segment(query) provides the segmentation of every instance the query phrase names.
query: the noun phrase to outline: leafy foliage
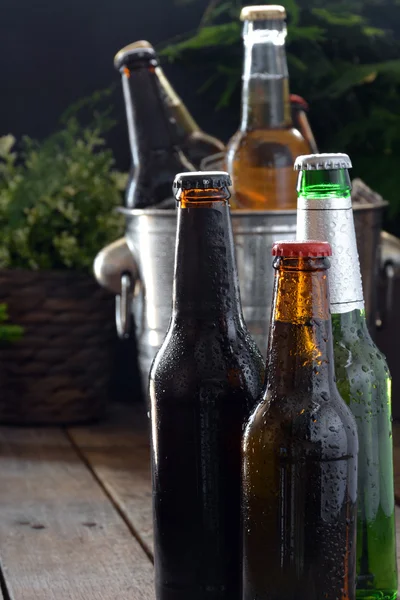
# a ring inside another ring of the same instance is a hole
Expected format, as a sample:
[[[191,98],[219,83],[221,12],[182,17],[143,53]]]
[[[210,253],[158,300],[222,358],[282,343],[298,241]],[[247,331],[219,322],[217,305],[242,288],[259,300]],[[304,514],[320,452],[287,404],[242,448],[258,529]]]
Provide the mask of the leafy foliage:
[[[310,119],[322,151],[344,151],[351,154],[355,166],[354,174],[364,178],[368,184],[384,194],[391,204],[391,215],[400,214],[400,196],[397,192],[397,172],[393,167],[400,154],[400,113],[399,109],[400,83],[400,44],[391,30],[384,29],[385,23],[396,24],[400,30],[400,0],[281,0],[288,13],[288,40],[287,49],[292,91],[305,97],[311,104]],[[202,66],[211,60],[214,72],[209,83],[217,81],[221,92],[217,109],[239,104],[239,93],[242,69],[242,50],[241,29],[238,17],[242,3],[235,0],[212,0],[206,9],[207,17],[195,32],[163,48],[162,53],[168,59]],[[207,84],[202,84],[202,90],[207,89]]]
[[[19,152],[15,151],[15,138],[11,135],[0,137],[0,268],[63,269],[91,270],[93,260],[99,249],[119,236],[122,230],[122,218],[114,211],[121,203],[121,192],[125,184],[125,177],[114,169],[114,159],[111,151],[105,148],[104,132],[113,125],[108,113],[95,114],[91,124],[81,127],[75,112],[99,100],[96,94],[90,100],[81,102],[64,116],[64,127],[39,144],[26,136],[21,142]]]
[[[19,340],[23,336],[24,330],[22,327],[9,323],[9,318],[6,304],[0,304],[0,345],[4,345],[6,343],[11,343]]]

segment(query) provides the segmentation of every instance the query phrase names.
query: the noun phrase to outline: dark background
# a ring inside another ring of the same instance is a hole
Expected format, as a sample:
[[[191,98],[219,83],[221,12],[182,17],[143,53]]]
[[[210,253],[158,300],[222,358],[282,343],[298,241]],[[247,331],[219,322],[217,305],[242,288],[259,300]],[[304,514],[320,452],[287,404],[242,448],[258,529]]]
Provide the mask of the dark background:
[[[105,89],[115,82],[117,86],[112,98],[118,123],[108,138],[117,158],[119,168],[128,169],[129,155],[122,94],[119,84],[119,75],[113,66],[113,57],[120,48],[139,39],[146,39],[156,46],[178,35],[196,29],[208,0],[177,6],[173,0],[117,0],[100,2],[96,0],[58,0],[51,2],[44,0],[3,0],[0,23],[0,69],[2,81],[0,107],[0,136],[11,132],[17,139],[24,134],[41,139],[54,131],[63,112],[73,103],[97,90]],[[214,111],[213,94],[198,96],[199,73],[178,65],[164,64],[165,72],[201,126],[226,141],[238,125],[238,106],[231,111]]]
[[[0,135],[11,133],[18,139],[25,134],[40,140],[57,129],[61,115],[71,104],[95,91],[104,89],[115,83],[116,87],[112,97],[117,125],[109,135],[109,142],[112,146],[120,169],[127,170],[129,165],[129,153],[124,109],[118,75],[113,66],[113,57],[121,47],[138,39],[147,39],[157,47],[173,37],[196,29],[208,0],[178,5],[172,0],[118,0],[100,2],[96,0],[57,0],[53,3],[46,0],[3,0],[1,4],[0,35],[0,70],[2,83],[0,101]],[[201,69],[168,64],[163,63],[164,71],[202,128],[226,141],[237,127],[239,118],[239,98],[229,110],[214,111],[214,107],[219,94],[218,83],[206,95],[197,93],[203,79]],[[400,331],[400,322],[393,323],[377,336],[378,343],[387,356],[393,373],[397,365],[397,338],[396,331]],[[129,373],[133,348],[131,341],[121,347],[117,360],[125,363]],[[395,398],[400,395],[400,380],[395,382],[394,415],[400,419],[400,403]],[[125,382],[121,381],[118,395],[130,394]],[[396,298],[400,298],[400,282],[397,287]],[[379,21],[378,26],[394,26]],[[213,66],[204,64],[204,71]]]
[[[129,165],[129,154],[123,103],[118,74],[113,68],[113,57],[122,46],[139,39],[147,39],[157,47],[176,36],[195,30],[209,0],[190,2],[183,0],[117,0],[100,2],[96,0],[58,0],[51,2],[44,0],[2,0],[0,26],[0,62],[1,84],[0,136],[11,132],[17,139],[26,134],[39,140],[54,131],[63,112],[74,102],[114,83],[116,87],[111,102],[115,107],[115,115],[118,124],[108,137],[117,159],[118,167],[125,170]],[[162,64],[168,77],[202,128],[226,141],[238,126],[240,97],[236,93],[231,108],[215,111],[214,107],[221,91],[217,82],[205,95],[197,93],[204,80],[204,72],[212,70],[213,64],[204,64],[203,68],[168,64]],[[400,25],[393,16],[400,18],[400,13],[390,10],[384,11],[377,8],[371,17],[375,26],[393,29],[395,34],[400,33]]]

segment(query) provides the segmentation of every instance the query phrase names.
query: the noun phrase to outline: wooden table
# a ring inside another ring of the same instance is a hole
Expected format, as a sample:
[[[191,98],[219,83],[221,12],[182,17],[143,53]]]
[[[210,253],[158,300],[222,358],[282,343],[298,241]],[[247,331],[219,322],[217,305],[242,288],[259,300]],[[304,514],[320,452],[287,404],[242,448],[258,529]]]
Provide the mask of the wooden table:
[[[106,423],[86,427],[62,428],[0,428],[0,600],[153,600],[151,489],[149,469],[149,450],[146,417],[143,409],[118,409]],[[400,425],[395,429],[396,499],[400,503]]]

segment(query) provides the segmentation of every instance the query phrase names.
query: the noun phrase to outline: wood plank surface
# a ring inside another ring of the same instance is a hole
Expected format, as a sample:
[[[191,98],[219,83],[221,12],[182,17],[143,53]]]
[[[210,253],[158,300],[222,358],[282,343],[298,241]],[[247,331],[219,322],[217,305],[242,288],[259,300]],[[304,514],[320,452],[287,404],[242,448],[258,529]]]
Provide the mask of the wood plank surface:
[[[150,458],[148,427],[148,421],[145,409],[141,404],[128,410],[123,409],[114,413],[112,419],[105,424],[94,425],[90,427],[73,428],[69,430],[69,435],[119,510],[129,524],[134,534],[140,541],[145,551],[151,558],[153,553]]]
[[[102,484],[142,542],[143,546],[151,554],[153,549],[152,530],[151,497],[150,460],[148,425],[144,407],[139,405],[130,409],[115,413],[113,421],[103,425],[72,429],[69,433]],[[395,487],[396,501],[400,506],[400,423],[393,424]],[[396,509],[399,552],[399,571],[400,569],[400,509]]]
[[[153,600],[153,569],[150,561],[87,467],[82,462],[64,432],[56,429],[0,428],[0,463],[1,483],[0,506],[0,562],[9,595],[5,600]]]
[[[137,600],[153,600],[152,566],[147,556],[152,554],[152,527],[148,424],[143,406],[128,411],[116,412],[108,423],[70,429],[65,433],[61,430],[0,428],[0,471],[2,479],[0,501],[0,561],[9,592],[3,600]],[[400,502],[400,425],[394,425],[396,499]],[[400,508],[396,506],[398,555],[400,569]]]
[[[153,550],[151,501],[150,456],[148,426],[144,408],[134,407],[128,414],[116,416],[113,423],[85,428],[73,428],[69,433],[98,478],[136,534],[141,540],[144,547],[151,554]],[[394,437],[396,500],[400,505],[400,424],[394,426]],[[400,574],[400,507],[396,505],[396,523],[398,568]]]

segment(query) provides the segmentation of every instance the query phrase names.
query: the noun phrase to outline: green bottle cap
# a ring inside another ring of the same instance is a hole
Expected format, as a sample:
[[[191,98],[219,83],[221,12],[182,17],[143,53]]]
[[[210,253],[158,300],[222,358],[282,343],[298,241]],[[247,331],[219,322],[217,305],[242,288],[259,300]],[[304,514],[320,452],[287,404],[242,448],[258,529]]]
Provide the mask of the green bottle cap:
[[[352,168],[351,160],[347,154],[339,153],[326,153],[322,154],[312,154],[299,156],[296,160],[294,166],[294,170],[298,171],[315,170],[328,170],[347,169]]]

